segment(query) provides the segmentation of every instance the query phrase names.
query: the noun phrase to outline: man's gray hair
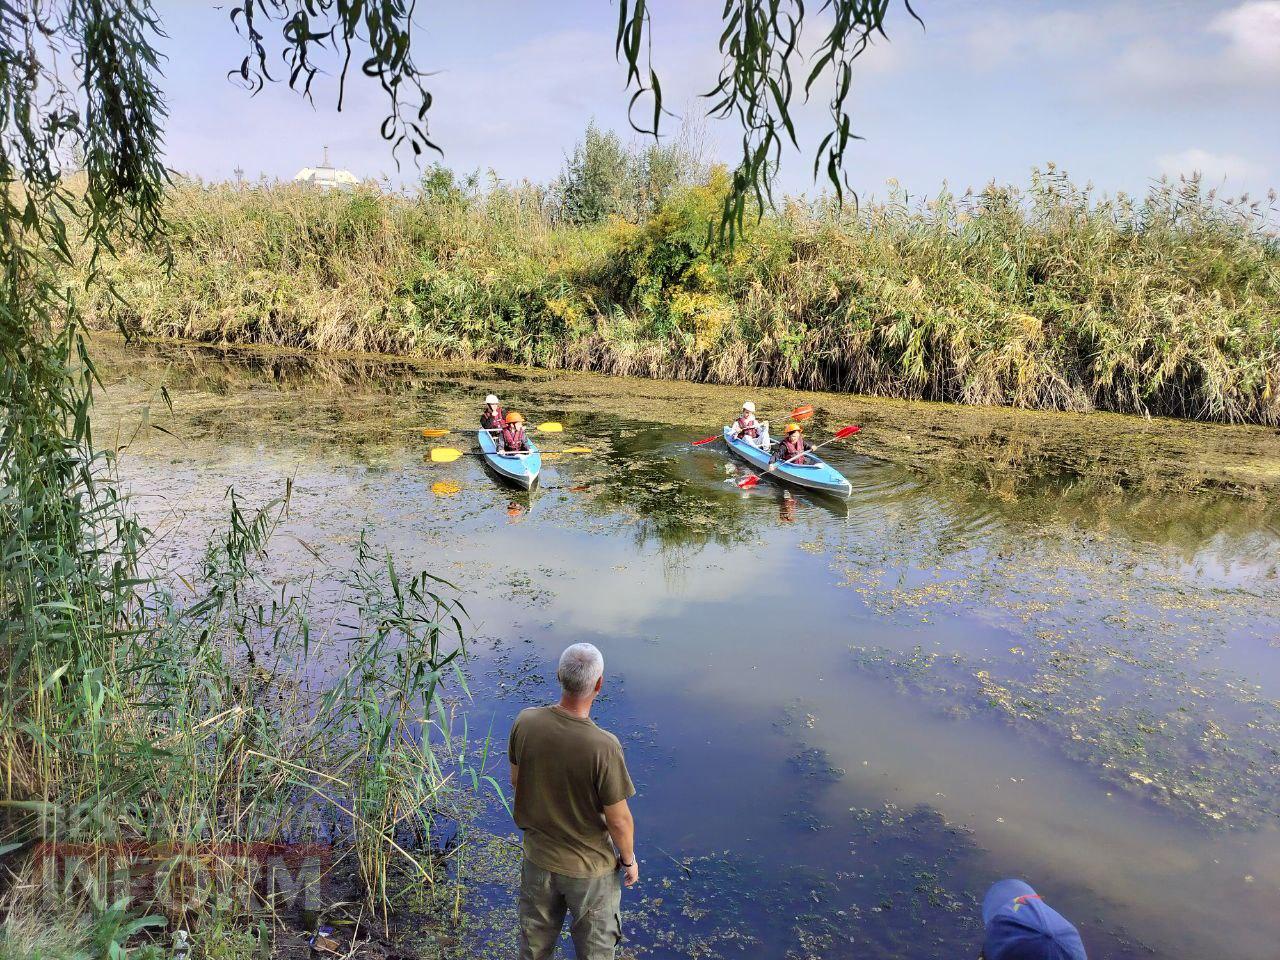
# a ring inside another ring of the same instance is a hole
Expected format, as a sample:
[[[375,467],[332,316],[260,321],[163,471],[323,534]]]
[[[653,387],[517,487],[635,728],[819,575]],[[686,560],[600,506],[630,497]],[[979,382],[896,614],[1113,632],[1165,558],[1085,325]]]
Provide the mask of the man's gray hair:
[[[579,696],[589,693],[603,674],[604,662],[601,652],[591,643],[577,643],[566,648],[559,661],[557,676],[562,688],[568,693]]]

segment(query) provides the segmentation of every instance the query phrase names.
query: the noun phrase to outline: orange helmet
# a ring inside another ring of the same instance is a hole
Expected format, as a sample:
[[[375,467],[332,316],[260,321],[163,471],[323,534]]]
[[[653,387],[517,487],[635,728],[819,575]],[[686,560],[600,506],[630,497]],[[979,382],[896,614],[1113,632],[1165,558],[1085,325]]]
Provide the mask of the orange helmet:
[[[793,421],[788,423],[785,428],[784,434],[789,434],[793,432],[799,432],[803,433],[803,430],[800,424]]]
[[[524,421],[522,414],[517,411],[511,411],[505,415],[505,423],[512,424],[518,423],[522,424]]]

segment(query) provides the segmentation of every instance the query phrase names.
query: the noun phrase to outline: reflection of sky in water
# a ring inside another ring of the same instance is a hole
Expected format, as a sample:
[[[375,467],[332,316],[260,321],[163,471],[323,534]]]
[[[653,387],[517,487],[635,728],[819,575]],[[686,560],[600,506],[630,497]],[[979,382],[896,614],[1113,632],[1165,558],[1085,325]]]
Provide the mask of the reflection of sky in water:
[[[775,955],[803,941],[822,956],[971,955],[976,934],[965,898],[1002,873],[1027,874],[1084,928],[1094,956],[1137,956],[1143,943],[1170,957],[1272,957],[1279,933],[1280,841],[1266,801],[1246,792],[1218,825],[1131,779],[1110,744],[1074,743],[1065,732],[1080,684],[1104,697],[1103,708],[1138,703],[1154,723],[1194,688],[1190,709],[1233,737],[1260,716],[1274,722],[1280,675],[1274,607],[1277,547],[1273,517],[1220,499],[1128,495],[1055,484],[1013,500],[953,478],[923,479],[845,452],[831,458],[850,472],[857,491],[848,506],[783,495],[767,484],[745,497],[729,487],[723,453],[672,442],[673,429],[597,415],[581,417],[567,442],[591,445],[598,456],[554,460],[535,495],[500,490],[473,457],[440,469],[423,464],[417,443],[377,432],[374,413],[397,402],[357,385],[349,405],[272,395],[272,416],[255,421],[251,384],[240,384],[197,416],[175,399],[188,442],[148,440],[129,452],[121,469],[145,516],[164,532],[152,559],[161,566],[189,566],[194,535],[217,528],[227,486],[260,503],[295,477],[291,514],[272,550],[272,569],[290,581],[315,576],[322,599],[333,569],[342,569],[362,527],[407,569],[426,568],[461,585],[475,625],[476,720],[501,732],[520,706],[550,697],[551,661],[565,643],[588,638],[604,648],[612,680],[600,717],[626,741],[642,792],[636,806],[648,875],[640,942],[679,955],[662,930],[693,931],[702,920],[672,910],[682,878],[667,856],[704,858],[735,874],[729,889],[698,888],[715,910],[758,897],[778,908],[733,915]],[[1016,692],[1036,688],[1065,702],[1062,713],[1022,720],[993,711],[968,689],[935,687],[911,672],[928,655],[968,681],[981,670]],[[290,434],[352,416],[358,409],[371,436],[358,448]],[[423,389],[436,419],[461,416],[460,401],[437,384]],[[1275,767],[1252,770],[1241,787],[1277,784]],[[460,485],[457,496],[433,496],[430,484],[443,478]],[[860,667],[850,647],[876,652],[872,667]],[[931,905],[922,891],[931,884],[948,892]],[[1178,753],[1146,759],[1178,770]]]

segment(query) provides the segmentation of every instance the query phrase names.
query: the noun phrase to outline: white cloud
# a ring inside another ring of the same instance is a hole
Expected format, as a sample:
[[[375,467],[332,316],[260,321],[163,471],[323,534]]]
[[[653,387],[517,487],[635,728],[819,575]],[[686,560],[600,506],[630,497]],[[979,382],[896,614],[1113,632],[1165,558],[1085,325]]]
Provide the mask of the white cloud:
[[[968,33],[967,40],[977,67],[988,69],[1004,66],[1022,60],[1073,59],[1090,52],[1097,43],[1097,15],[1073,10],[1059,10],[1033,14],[1020,10],[1010,14],[992,14],[981,19]],[[1109,18],[1113,32],[1120,26],[1114,16]]]
[[[1227,57],[1235,65],[1267,73],[1280,73],[1280,0],[1250,0],[1214,18],[1209,29],[1226,37],[1228,42]]]
[[[1233,154],[1215,153],[1199,148],[1190,148],[1179,152],[1161,155],[1157,160],[1161,173],[1172,177],[1200,173],[1207,182],[1227,180],[1235,182],[1259,181],[1266,175],[1263,166]]]
[[[1270,100],[1280,94],[1280,0],[1248,0],[1213,17],[1206,26],[1160,37],[1137,35],[1118,55],[1111,83],[1118,89],[1153,95],[1207,98],[1224,96],[1259,95]]]

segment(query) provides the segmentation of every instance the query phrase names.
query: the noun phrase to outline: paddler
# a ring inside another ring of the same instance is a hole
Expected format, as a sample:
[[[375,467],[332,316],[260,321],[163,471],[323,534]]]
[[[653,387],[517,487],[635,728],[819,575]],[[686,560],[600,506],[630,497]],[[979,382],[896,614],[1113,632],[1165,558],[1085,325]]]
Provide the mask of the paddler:
[[[486,430],[499,431],[503,428],[505,420],[505,413],[496,395],[490,394],[485,397],[485,405],[481,417],[481,427]]]
[[[793,421],[786,425],[784,439],[778,443],[773,453],[773,457],[768,469],[772,471],[778,462],[787,462],[799,464],[812,462],[805,452],[813,449],[813,445],[804,439],[801,425]]]
[[[517,411],[511,411],[505,415],[503,426],[501,430],[499,447],[504,452],[522,452],[528,450],[524,427],[524,417]]]
[[[749,400],[743,403],[741,414],[732,427],[732,433],[735,438],[745,439],[757,446],[762,446],[761,439],[762,433],[766,428],[755,416],[756,407],[754,403]]]

